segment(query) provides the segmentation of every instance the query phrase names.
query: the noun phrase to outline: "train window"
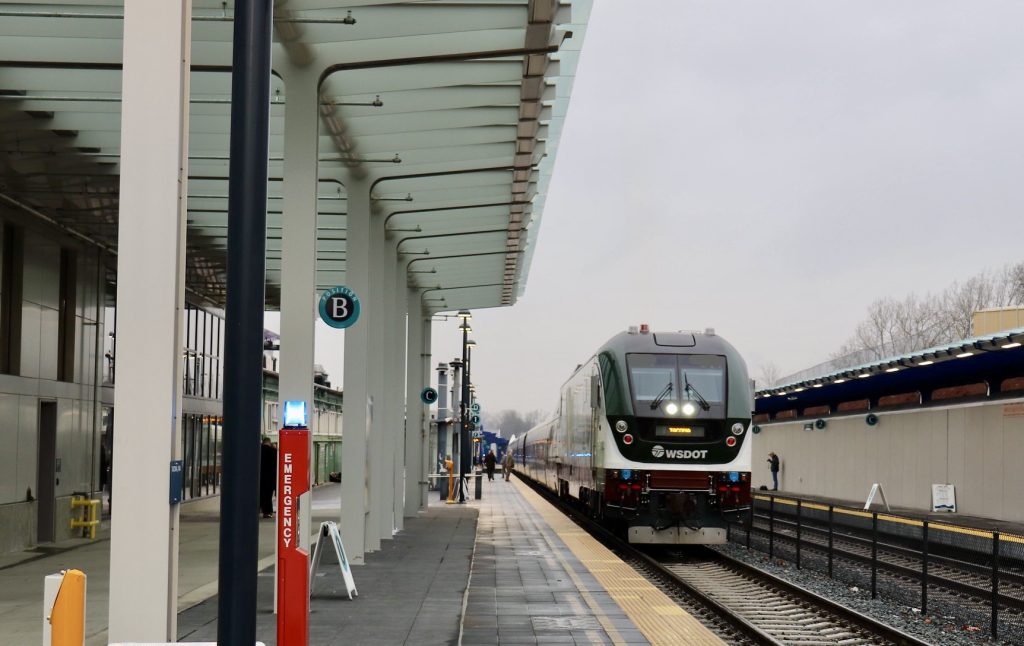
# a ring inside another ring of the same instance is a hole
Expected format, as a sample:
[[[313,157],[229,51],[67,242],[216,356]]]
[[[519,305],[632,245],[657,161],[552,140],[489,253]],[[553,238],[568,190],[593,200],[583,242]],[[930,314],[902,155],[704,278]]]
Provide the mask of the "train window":
[[[680,392],[676,371],[676,359],[674,355],[630,355],[628,361],[634,396],[635,401],[639,403],[651,403],[658,399],[673,398]]]

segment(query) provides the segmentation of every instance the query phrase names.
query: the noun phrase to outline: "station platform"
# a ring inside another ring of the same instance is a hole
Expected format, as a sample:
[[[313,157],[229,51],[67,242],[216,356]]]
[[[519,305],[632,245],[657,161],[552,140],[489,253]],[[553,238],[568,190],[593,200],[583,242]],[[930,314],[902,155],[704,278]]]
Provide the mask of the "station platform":
[[[322,646],[347,644],[374,645],[595,644],[723,644],[720,640],[676,604],[515,478],[506,483],[497,474],[494,481],[484,480],[482,500],[448,505],[432,493],[429,508],[417,517],[406,519],[405,529],[366,557],[364,564],[351,566],[359,596],[349,601],[335,562],[322,562],[311,604],[310,645]],[[216,597],[210,599],[179,614],[179,639],[184,641],[214,640],[216,633]],[[269,646],[275,644],[271,570],[264,570],[259,578],[257,636]],[[314,521],[324,511],[314,507]]]
[[[431,492],[429,509],[406,521],[404,529],[351,569],[359,595],[350,601],[332,551],[323,556],[311,601],[310,644],[410,645],[559,644],[673,644],[718,645],[724,643],[655,587],[516,478],[506,483],[498,474],[493,482],[484,479],[482,499],[447,505]],[[88,577],[86,646],[106,646],[109,579],[109,530],[105,527],[98,540],[10,555],[0,565],[0,621],[6,629],[1,643],[40,644],[43,577],[70,566],[84,570]],[[184,643],[216,640],[218,532],[219,524],[214,503],[209,509],[183,508],[181,524],[178,639]],[[276,644],[273,608],[273,521],[260,522],[257,637],[269,646]],[[312,506],[314,525],[337,518],[338,484],[315,488]]]

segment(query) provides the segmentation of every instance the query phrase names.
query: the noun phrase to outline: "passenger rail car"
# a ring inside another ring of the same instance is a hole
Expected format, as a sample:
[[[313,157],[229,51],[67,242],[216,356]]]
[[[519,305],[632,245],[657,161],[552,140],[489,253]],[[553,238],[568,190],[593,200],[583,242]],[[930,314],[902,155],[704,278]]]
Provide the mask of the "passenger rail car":
[[[563,384],[557,415],[509,443],[519,473],[564,497],[573,498],[591,514],[625,531],[631,543],[688,544],[725,543],[725,516],[746,510],[751,503],[750,479],[751,455],[749,436],[753,391],[745,363],[733,346],[713,332],[651,332],[644,326],[614,336]]]

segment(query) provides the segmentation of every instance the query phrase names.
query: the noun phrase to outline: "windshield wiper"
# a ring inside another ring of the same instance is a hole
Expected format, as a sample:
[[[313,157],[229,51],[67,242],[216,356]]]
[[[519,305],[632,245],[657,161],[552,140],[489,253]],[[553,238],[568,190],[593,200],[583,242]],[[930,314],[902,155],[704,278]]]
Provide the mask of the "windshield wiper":
[[[653,410],[657,408],[668,395],[672,392],[673,388],[673,384],[670,379],[666,386],[656,398],[651,402],[650,407]]]
[[[685,371],[683,372],[685,388],[684,386],[684,392],[693,393],[697,398],[702,410],[707,411],[710,409],[710,404],[705,399],[689,382]]]

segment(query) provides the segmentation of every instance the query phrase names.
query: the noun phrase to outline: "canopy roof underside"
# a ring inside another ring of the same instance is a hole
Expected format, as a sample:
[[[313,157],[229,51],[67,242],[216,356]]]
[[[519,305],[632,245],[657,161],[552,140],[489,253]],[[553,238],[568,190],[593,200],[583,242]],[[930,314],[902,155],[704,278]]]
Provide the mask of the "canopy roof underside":
[[[410,285],[422,287],[429,311],[511,305],[523,291],[590,7],[590,0],[493,0],[416,2],[293,0],[275,3],[267,242],[267,307],[279,307],[285,114],[288,103],[287,75],[276,72],[283,64],[321,68],[317,206],[317,289],[344,284],[346,261],[346,183],[352,176],[384,177],[374,184],[370,206],[384,218],[387,235],[408,265]],[[0,205],[58,223],[75,236],[116,254],[121,120],[121,72],[123,8],[119,3],[82,1],[66,4],[25,1],[0,6]],[[224,306],[228,191],[232,16],[234,2],[193,1],[186,286],[190,300],[213,307]]]

